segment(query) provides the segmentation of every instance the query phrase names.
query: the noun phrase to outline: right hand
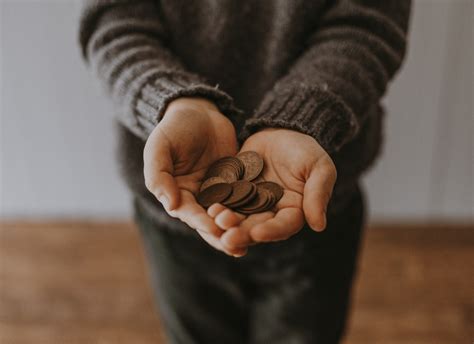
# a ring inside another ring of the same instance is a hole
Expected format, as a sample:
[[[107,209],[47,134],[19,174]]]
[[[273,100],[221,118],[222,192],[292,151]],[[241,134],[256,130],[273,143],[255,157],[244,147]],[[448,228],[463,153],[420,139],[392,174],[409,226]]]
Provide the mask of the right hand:
[[[230,255],[241,256],[246,253],[246,249],[229,250],[223,247],[219,240],[223,232],[215,221],[195,199],[206,171],[213,162],[225,156],[234,156],[237,152],[238,145],[234,127],[229,119],[224,116],[212,102],[204,98],[182,97],[171,102],[168,106],[162,119],[152,132],[147,140],[144,150],[144,174],[146,187],[163,205],[168,214],[173,217],[178,218],[197,231],[204,240],[213,247]],[[237,224],[241,219],[235,215],[226,218],[226,227]]]

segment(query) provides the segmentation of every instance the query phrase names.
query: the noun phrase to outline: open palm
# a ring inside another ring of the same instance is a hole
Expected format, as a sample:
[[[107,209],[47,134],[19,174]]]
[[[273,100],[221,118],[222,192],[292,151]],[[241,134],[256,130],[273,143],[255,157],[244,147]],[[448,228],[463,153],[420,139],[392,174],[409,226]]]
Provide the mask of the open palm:
[[[325,229],[326,223],[326,207],[331,195],[336,178],[336,170],[332,161],[329,156],[313,137],[295,131],[284,129],[266,129],[249,137],[242,146],[241,151],[253,150],[260,154],[264,160],[265,167],[261,177],[264,180],[276,182],[284,188],[284,195],[275,207],[270,211],[246,216],[235,213],[219,204],[211,206],[208,210],[208,214],[213,217],[217,225],[226,231],[220,238],[221,243],[229,251],[245,248],[250,245],[261,242],[284,240],[298,232],[303,227],[305,219],[313,229],[317,231]]]
[[[195,198],[205,173],[209,166],[215,161],[226,156],[235,155],[237,151],[237,143],[235,131],[231,122],[209,101],[196,98],[181,98],[169,104],[163,118],[150,135],[146,143],[144,151],[144,173],[146,186],[164,206],[168,214],[179,219],[198,231],[202,238],[214,247],[223,250],[218,239],[222,233],[221,229],[215,224],[213,220],[197,202]]]

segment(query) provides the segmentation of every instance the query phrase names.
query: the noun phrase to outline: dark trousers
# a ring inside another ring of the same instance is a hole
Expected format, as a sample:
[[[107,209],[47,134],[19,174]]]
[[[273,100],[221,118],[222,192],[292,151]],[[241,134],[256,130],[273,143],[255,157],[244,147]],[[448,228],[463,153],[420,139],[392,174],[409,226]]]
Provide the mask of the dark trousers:
[[[321,233],[316,233],[306,226],[297,234],[287,240],[251,246],[247,255],[242,258],[230,257],[214,249],[196,235],[185,234],[157,226],[135,202],[135,218],[142,235],[145,249],[149,262],[148,266],[159,312],[169,343],[231,344],[260,343],[271,344],[338,343],[342,336],[346,321],[355,266],[361,233],[364,222],[364,202],[360,188],[356,189],[347,205],[337,213],[329,217],[327,229]]]

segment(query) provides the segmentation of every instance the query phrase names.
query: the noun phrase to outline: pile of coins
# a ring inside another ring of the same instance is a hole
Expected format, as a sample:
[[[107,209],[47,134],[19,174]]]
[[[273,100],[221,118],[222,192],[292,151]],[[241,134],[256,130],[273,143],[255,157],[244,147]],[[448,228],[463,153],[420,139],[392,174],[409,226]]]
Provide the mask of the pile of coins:
[[[258,153],[251,151],[246,151],[238,154],[236,157],[225,157],[218,160],[211,165],[206,173],[197,198],[198,203],[206,208],[215,203],[220,203],[232,209],[237,212],[248,215],[263,212],[272,209],[283,196],[283,189],[279,184],[268,181],[258,181],[258,178],[262,172],[264,167],[264,162]]]

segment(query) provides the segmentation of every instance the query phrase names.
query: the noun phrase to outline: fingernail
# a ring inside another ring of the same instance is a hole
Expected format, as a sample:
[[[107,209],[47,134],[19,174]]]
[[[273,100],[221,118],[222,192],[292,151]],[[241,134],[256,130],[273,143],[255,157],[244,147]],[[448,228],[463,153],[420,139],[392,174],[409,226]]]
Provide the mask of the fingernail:
[[[247,253],[247,251],[244,252],[239,254],[233,254],[233,257],[238,258],[240,258],[246,255]]]
[[[167,211],[169,207],[169,201],[167,196],[163,195],[161,195],[158,199],[162,204]]]

